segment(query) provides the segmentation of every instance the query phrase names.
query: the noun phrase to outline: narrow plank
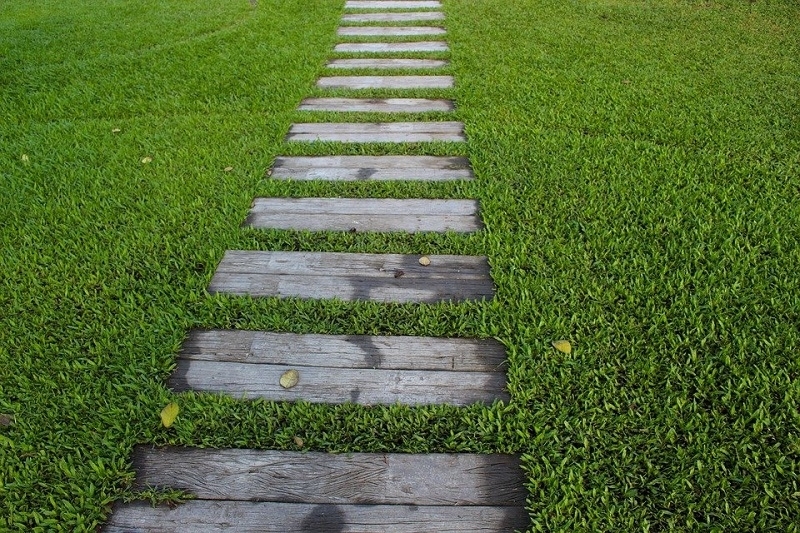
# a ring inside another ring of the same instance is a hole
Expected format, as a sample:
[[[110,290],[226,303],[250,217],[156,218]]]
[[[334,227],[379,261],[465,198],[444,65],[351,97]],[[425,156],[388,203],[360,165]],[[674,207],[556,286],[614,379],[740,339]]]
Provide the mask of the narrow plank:
[[[369,180],[378,181],[393,180],[428,181],[469,180],[474,178],[468,159],[463,157],[406,156],[318,156],[316,157],[278,157],[275,161],[271,176],[275,179],[359,181]]]
[[[446,42],[438,41],[417,41],[415,42],[378,42],[356,43],[340,43],[335,46],[334,52],[341,53],[394,53],[417,52],[445,52],[450,50]]]
[[[490,531],[504,531],[525,530],[529,524],[529,518],[523,507],[473,506],[352,505],[289,503],[227,500],[191,500],[172,509],[165,505],[154,508],[147,502],[140,501],[116,506],[108,524],[102,530],[107,533],[174,533],[190,531],[196,533],[214,533],[225,531],[244,533],[417,533],[421,531],[447,533],[476,533]]]
[[[297,214],[306,216],[327,215],[388,215],[392,216],[409,215],[427,216],[431,215],[448,216],[476,216],[478,212],[478,201],[468,199],[407,199],[385,198],[296,198],[274,197],[259,197],[254,199],[250,213],[279,214]]]
[[[204,500],[243,500],[314,504],[348,504],[518,507],[525,504],[524,476],[517,456],[494,454],[407,454],[367,453],[341,454],[238,449],[211,449],[138,446],[134,449],[133,464],[137,474],[133,490],[149,487],[167,487],[189,491]]]
[[[329,77],[320,77],[316,85],[321,88],[366,89],[408,89],[431,88],[451,88],[454,84],[453,76],[333,76]]]
[[[345,4],[345,9],[376,9],[380,10],[387,9],[418,9],[441,8],[443,4],[438,0],[347,0]]]
[[[445,20],[444,12],[429,11],[427,12],[404,12],[388,13],[369,13],[347,14],[343,15],[342,22],[347,23],[378,22],[408,22]]]
[[[304,111],[358,112],[407,113],[430,112],[448,112],[453,110],[454,106],[452,100],[436,99],[396,98],[374,99],[342,98],[305,98],[297,109]]]
[[[422,26],[345,26],[338,29],[338,35],[343,36],[413,36],[442,35],[446,34],[446,30],[442,27]]]
[[[400,122],[378,123],[300,123],[292,125],[286,137],[287,141],[302,142],[324,141],[350,143],[372,143],[377,142],[400,143],[423,142],[466,142],[463,130],[463,124],[459,122],[446,122]]]
[[[210,283],[209,292],[266,297],[359,300],[406,303],[411,302],[434,303],[444,301],[459,301],[492,298],[494,289],[485,258],[466,256],[430,256],[431,266],[424,267],[419,264],[418,256],[387,254],[354,254],[340,253],[227,251]]]
[[[408,370],[451,370],[461,372],[497,372],[503,369],[506,357],[503,345],[492,339],[476,339],[400,336],[337,335],[300,334],[239,330],[205,330],[195,329],[189,333],[181,348],[179,359],[195,361],[221,361],[257,364],[279,364],[297,367],[314,366]]]
[[[378,58],[373,59],[367,58],[361,59],[337,59],[329,61],[326,66],[335,69],[419,69],[440,68],[449,65],[448,61],[443,60],[425,59]]]

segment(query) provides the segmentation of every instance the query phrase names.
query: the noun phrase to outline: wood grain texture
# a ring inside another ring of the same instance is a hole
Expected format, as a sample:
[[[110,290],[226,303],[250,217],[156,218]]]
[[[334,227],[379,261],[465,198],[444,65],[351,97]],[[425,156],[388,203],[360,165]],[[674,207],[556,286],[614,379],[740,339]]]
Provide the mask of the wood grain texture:
[[[275,179],[355,181],[414,180],[442,181],[455,180],[468,180],[475,179],[468,159],[462,157],[413,156],[318,156],[314,157],[277,157],[273,166],[271,177]]]
[[[405,89],[428,88],[451,88],[454,84],[453,76],[331,76],[329,77],[322,77],[316,82],[319,88],[369,89]]]
[[[427,12],[369,13],[347,14],[343,15],[342,22],[403,22],[426,21],[445,20],[444,12],[429,11]]]
[[[451,100],[439,99],[402,98],[369,99],[348,98],[305,98],[297,108],[302,111],[358,112],[405,113],[434,112],[448,112],[454,110],[454,105]]]
[[[420,26],[345,26],[339,28],[337,33],[341,36],[413,36],[442,35],[446,34],[446,30],[442,27]]]
[[[338,59],[332,60],[327,63],[327,68],[340,69],[401,69],[405,69],[440,68],[449,65],[448,61],[443,60],[425,59],[387,58],[361,58],[357,59]]]
[[[430,255],[431,265],[424,268],[418,263],[419,256],[388,254],[367,254],[290,252],[227,251],[210,284],[209,292],[257,296],[293,297],[315,299],[369,300],[383,302],[424,302],[457,301],[492,298],[494,289],[485,257]],[[396,278],[399,271],[403,274]]]
[[[351,143],[374,143],[378,142],[395,143],[426,142],[466,142],[462,122],[389,122],[387,123],[300,123],[292,125],[286,138],[289,142],[310,142],[321,141]]]
[[[384,42],[352,43],[340,43],[335,46],[334,52],[341,53],[394,53],[417,52],[441,52],[450,51],[446,42],[438,41],[417,41],[415,42]]]
[[[204,500],[241,500],[317,504],[488,506],[514,507],[524,505],[526,496],[523,473],[517,456],[493,454],[412,454],[366,453],[340,454],[239,449],[212,449],[138,446],[134,449],[133,463],[136,474],[134,491],[150,487],[168,487],[187,491]]]
[[[418,9],[441,8],[442,6],[439,0],[347,0],[345,4],[345,9],[376,9],[380,10],[387,9]]]
[[[216,533],[220,532],[245,533],[414,533],[426,532],[449,533],[509,532],[527,529],[530,520],[522,507],[472,506],[351,505],[238,501],[234,500],[191,500],[172,509],[165,505],[154,508],[147,501],[116,505],[109,522],[102,531],[109,533]]]
[[[255,364],[277,364],[297,367],[316,366],[408,370],[449,370],[461,372],[499,372],[504,369],[506,356],[503,346],[497,341],[490,339],[441,338],[437,337],[345,335],[299,334],[241,330],[197,330],[191,330],[183,344],[179,356],[181,360],[237,362]]]

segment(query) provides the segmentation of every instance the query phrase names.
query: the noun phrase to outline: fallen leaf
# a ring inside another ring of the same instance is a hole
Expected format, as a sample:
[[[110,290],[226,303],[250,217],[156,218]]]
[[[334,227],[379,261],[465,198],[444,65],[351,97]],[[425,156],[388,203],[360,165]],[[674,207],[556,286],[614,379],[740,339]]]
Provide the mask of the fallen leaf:
[[[631,82],[630,80],[626,79],[622,80],[622,83],[625,84],[630,84]]]
[[[12,415],[6,414],[0,414],[0,426],[6,427],[12,425],[13,421],[13,419]]]
[[[297,385],[299,381],[299,372],[296,370],[291,370],[284,372],[280,379],[280,384],[284,389],[289,389]]]
[[[234,168],[235,167],[229,166],[228,166],[224,168],[225,173],[226,172],[231,172]]]
[[[399,278],[403,276],[405,274],[403,270],[396,270],[394,274],[394,278]]]
[[[163,408],[160,414],[161,419],[163,427],[167,428],[171,427],[176,419],[178,414],[180,410],[179,406],[174,402],[169,404]]]
[[[419,264],[423,266],[428,266],[431,264],[431,260],[426,256],[424,256],[419,259]]]
[[[354,233],[358,232],[357,231],[357,228],[354,227],[350,229],[349,232]]]
[[[552,346],[557,350],[561,352],[566,354],[570,354],[572,350],[572,347],[570,342],[566,340],[558,340],[552,342]]]
[[[112,133],[117,133],[121,132],[121,129],[119,128],[114,128],[113,130],[112,128]]]
[[[21,157],[21,161],[26,164],[30,163],[30,159],[28,155],[26,154],[22,154]]]
[[[304,441],[301,437],[297,436],[294,436],[293,441],[294,439],[294,442],[297,446],[302,448],[304,445]]]
[[[269,177],[272,175],[273,171],[271,169],[267,171],[266,176]]]
[[[140,161],[144,164],[148,164],[152,162],[152,158],[148,156],[146,156]]]

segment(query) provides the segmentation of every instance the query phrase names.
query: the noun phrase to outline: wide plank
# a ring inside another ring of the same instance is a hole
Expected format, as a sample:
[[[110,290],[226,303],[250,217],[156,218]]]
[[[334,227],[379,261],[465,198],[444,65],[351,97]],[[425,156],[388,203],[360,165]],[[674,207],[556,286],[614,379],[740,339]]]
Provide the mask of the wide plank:
[[[287,141],[294,142],[309,142],[322,141],[352,143],[372,143],[376,142],[399,143],[426,142],[466,142],[462,122],[390,122],[388,123],[300,123],[292,125],[286,137]]]
[[[444,60],[426,59],[388,58],[356,58],[352,59],[335,59],[328,62],[326,66],[333,69],[418,69],[439,68],[447,66],[448,62]]]
[[[408,22],[445,20],[445,13],[434,11],[428,11],[426,12],[414,12],[374,13],[368,13],[346,14],[342,16],[342,22],[346,23],[379,22]]]
[[[343,26],[338,29],[338,35],[343,36],[415,36],[442,35],[446,34],[446,30],[442,27],[422,26]]]
[[[417,52],[444,52],[449,50],[447,43],[440,41],[417,41],[415,42],[376,42],[354,43],[340,43],[335,46],[334,52],[341,53],[394,53]]]
[[[332,76],[319,78],[316,85],[321,88],[366,89],[408,89],[431,88],[452,88],[454,84],[453,76],[431,76],[420,75],[416,76]]]
[[[203,449],[195,448],[136,446],[132,461],[136,474],[134,491],[152,487],[168,487],[187,491],[204,500],[242,500],[316,504],[343,504],[475,506],[522,506],[525,502],[524,476],[517,456],[494,454],[414,454],[368,453],[336,454],[327,453],[237,449]]]
[[[438,99],[398,98],[370,99],[348,98],[305,98],[297,109],[304,111],[354,112],[408,113],[431,112],[448,112],[453,110],[454,106],[452,100]]]
[[[451,370],[461,372],[497,372],[503,370],[506,357],[503,345],[492,339],[443,338],[437,337],[302,334],[241,330],[208,330],[196,329],[190,331],[181,348],[179,359],[184,360],[224,361],[257,364],[280,364],[298,367],[315,366],[409,370]]]
[[[385,181],[389,180],[430,181],[468,180],[475,179],[468,159],[463,157],[417,156],[317,156],[313,157],[277,157],[270,177],[277,179],[344,181]]]
[[[172,509],[166,505],[153,508],[149,502],[139,501],[115,506],[108,524],[101,530],[107,533],[216,533],[220,532],[255,533],[416,533],[422,532],[459,533],[511,532],[528,528],[529,518],[523,507],[475,506],[354,505],[342,504],[318,504],[220,500],[190,500]]]
[[[438,0],[347,0],[345,3],[345,9],[376,9],[380,10],[387,9],[418,9],[441,8],[443,4]]]

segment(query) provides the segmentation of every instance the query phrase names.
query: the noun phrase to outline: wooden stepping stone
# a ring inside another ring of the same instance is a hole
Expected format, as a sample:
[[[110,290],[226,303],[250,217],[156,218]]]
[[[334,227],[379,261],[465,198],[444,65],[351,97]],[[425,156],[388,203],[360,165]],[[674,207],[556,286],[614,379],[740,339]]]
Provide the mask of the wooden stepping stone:
[[[437,0],[348,0],[345,4],[345,9],[415,9],[442,8],[441,2]]]
[[[253,228],[322,231],[424,232],[472,232],[481,229],[477,200],[389,199],[360,198],[256,198],[245,224]]]
[[[462,122],[389,122],[387,123],[301,123],[292,125],[287,136],[287,141],[298,142],[307,142],[324,141],[348,143],[371,143],[384,142],[389,143],[440,142],[466,142]]]
[[[468,159],[463,157],[406,156],[317,156],[315,157],[278,157],[275,161],[271,175],[272,179],[292,179],[300,181],[316,180],[333,181],[385,181],[389,180],[428,181],[470,180],[475,179]]]
[[[372,68],[370,69],[421,68],[440,68],[448,65],[448,62],[444,60],[422,59],[401,59],[397,58],[373,59],[365,58],[363,59],[338,59],[332,60],[327,63],[328,68],[345,69]]]
[[[396,337],[305,335],[251,331],[213,330],[193,330],[184,344],[175,373],[169,378],[168,387],[176,391],[190,390],[228,394],[240,398],[341,404],[348,402],[366,405],[402,403],[408,405],[447,404],[460,406],[510,399],[505,391],[506,377],[503,368],[505,357],[502,345],[492,340],[456,339],[424,337]],[[299,382],[288,390],[280,385],[281,376],[292,369],[298,372]]]
[[[452,76],[426,76],[341,76],[321,77],[317,82],[318,88],[339,89],[415,89],[452,88],[454,83]]]
[[[493,297],[494,287],[486,258],[475,256],[429,255],[430,265],[424,266],[419,263],[420,255],[263,251],[229,251],[225,254],[214,275],[208,290],[213,293],[285,298],[332,299],[407,303],[411,302],[432,303],[438,302],[489,299]]]
[[[394,53],[417,52],[444,52],[449,50],[447,43],[439,41],[419,41],[417,42],[388,42],[384,43],[380,42],[364,43],[342,43],[335,46],[334,52],[343,53]]]
[[[380,13],[370,13],[348,14],[343,15],[342,22],[401,22],[424,21],[444,20],[445,16],[442,12],[432,12]]]
[[[420,26],[353,26],[349,27],[340,27],[338,30],[338,35],[343,36],[409,36],[432,35],[442,35],[446,33],[445,29],[440,27]]]
[[[378,99],[332,98],[308,98],[302,101],[298,109],[304,111],[360,112],[410,113],[425,112],[446,112],[453,111],[454,106],[451,100],[437,99],[396,98]]]
[[[103,531],[107,533],[137,532],[148,533],[206,532],[229,530],[239,533],[305,533],[312,532],[404,533],[433,532],[467,533],[524,531],[530,524],[525,508],[525,479],[518,456],[495,454],[411,454],[359,453],[341,454],[240,449],[156,448],[137,446],[134,450],[135,490],[156,487],[183,489],[197,497],[172,509],[165,505],[153,509],[148,502],[118,504]]]

